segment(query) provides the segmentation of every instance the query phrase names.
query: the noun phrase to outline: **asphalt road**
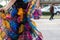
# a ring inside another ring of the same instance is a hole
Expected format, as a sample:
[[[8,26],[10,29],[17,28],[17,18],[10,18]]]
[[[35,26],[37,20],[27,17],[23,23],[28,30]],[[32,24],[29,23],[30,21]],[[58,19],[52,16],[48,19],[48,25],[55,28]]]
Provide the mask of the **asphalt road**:
[[[36,22],[38,30],[42,32],[44,38],[42,39],[45,40],[60,40],[60,19],[48,20],[50,19],[41,19],[37,20],[31,19]]]

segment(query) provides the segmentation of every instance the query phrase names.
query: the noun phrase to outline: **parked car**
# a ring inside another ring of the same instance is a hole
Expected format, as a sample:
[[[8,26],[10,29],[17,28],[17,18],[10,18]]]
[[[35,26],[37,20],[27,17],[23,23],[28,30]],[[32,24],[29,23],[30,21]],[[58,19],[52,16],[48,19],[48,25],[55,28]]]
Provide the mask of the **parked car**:
[[[60,14],[60,6],[54,6],[54,13],[56,14]],[[41,8],[42,13],[43,12],[50,12],[50,6],[45,6],[47,7]]]

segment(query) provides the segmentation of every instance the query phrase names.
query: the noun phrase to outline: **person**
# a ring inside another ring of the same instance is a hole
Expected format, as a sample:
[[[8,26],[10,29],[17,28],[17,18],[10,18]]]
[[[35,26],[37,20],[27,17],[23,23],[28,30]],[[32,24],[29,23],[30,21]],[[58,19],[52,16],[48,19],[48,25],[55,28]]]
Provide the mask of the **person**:
[[[3,40],[42,40],[43,37],[41,32],[38,30],[37,29],[32,23],[32,22],[28,16],[28,11],[26,11],[27,7],[29,3],[29,2],[33,1],[31,0],[28,2],[24,2],[27,0],[10,0],[10,1],[5,7],[1,8],[0,7],[0,12],[3,11],[1,12],[5,11],[4,12],[8,10],[8,9],[12,7],[12,10],[6,15],[8,16],[5,15],[6,16],[3,21],[3,25],[7,30],[6,29],[6,34],[4,38],[1,39]],[[4,15],[4,13],[2,14]],[[29,7],[30,7],[30,6],[29,5]],[[29,9],[29,8],[28,7],[28,9]],[[2,16],[2,18],[3,18],[3,17]],[[34,39],[34,38],[35,38],[36,39]]]
[[[52,20],[54,16],[54,4],[52,4],[50,8],[51,18],[50,16],[49,20]]]

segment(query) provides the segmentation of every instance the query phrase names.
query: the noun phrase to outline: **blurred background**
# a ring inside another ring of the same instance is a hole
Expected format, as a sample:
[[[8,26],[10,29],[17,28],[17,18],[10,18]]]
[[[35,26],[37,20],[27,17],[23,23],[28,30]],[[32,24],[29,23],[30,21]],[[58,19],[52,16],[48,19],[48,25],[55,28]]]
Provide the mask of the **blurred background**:
[[[43,16],[40,18],[49,18],[50,16],[50,11],[49,13],[50,5],[54,3],[55,4],[54,7],[54,14],[55,14],[54,18],[59,19],[60,17],[60,0],[40,0],[40,4],[42,11]]]
[[[44,19],[45,18],[46,19],[50,17],[50,11],[49,13],[50,6],[52,3],[56,4],[54,6],[54,14],[55,14],[54,18],[59,19],[60,17],[60,0],[40,0],[40,5],[42,13],[42,14],[41,18]],[[8,0],[0,0],[0,7],[5,7],[3,6],[8,5],[6,4],[10,1]]]

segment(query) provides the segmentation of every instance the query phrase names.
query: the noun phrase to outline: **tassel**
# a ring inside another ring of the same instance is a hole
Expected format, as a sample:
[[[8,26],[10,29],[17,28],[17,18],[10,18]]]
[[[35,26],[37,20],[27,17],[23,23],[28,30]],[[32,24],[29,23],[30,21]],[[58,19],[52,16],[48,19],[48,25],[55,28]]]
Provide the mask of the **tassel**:
[[[32,23],[34,26],[37,26],[35,22],[33,20]]]
[[[27,18],[29,19],[27,19],[30,25],[30,27],[33,27],[31,28],[39,32],[37,29],[32,23],[29,17]]]

